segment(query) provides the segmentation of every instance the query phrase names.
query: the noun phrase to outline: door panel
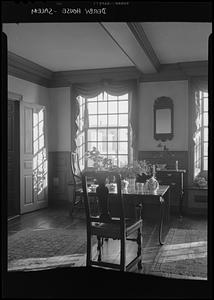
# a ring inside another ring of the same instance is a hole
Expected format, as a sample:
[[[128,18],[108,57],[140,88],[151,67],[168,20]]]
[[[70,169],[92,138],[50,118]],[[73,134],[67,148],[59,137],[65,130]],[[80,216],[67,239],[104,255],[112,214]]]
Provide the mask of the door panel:
[[[24,205],[29,205],[34,203],[33,194],[33,187],[32,180],[32,176],[31,174],[29,175],[25,175],[24,178]]]
[[[21,213],[33,211],[48,206],[47,189],[48,189],[47,182],[47,178],[48,174],[47,169],[47,155],[46,122],[45,107],[38,105],[21,102],[20,105],[20,125],[21,133],[20,156],[21,165],[20,169],[21,179]]]
[[[24,108],[24,154],[27,155],[27,154],[32,155],[33,153],[33,151],[32,146],[33,146],[32,142],[32,138],[33,122],[32,123],[33,115],[33,108],[25,107]]]
[[[20,213],[20,200],[19,193],[20,189],[19,170],[19,102],[15,101],[8,100],[8,183],[7,187],[8,191],[8,217],[12,217]]]

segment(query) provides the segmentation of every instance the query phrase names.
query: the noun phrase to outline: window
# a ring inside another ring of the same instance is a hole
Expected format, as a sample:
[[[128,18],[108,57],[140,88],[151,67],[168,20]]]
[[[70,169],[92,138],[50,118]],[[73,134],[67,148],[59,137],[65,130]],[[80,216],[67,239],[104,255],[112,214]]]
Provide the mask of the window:
[[[200,174],[206,175],[205,174],[207,173],[208,169],[208,93],[203,91],[196,91],[195,94],[195,99],[197,107],[196,110],[197,110],[196,127],[197,127],[196,131],[194,135],[194,143],[195,141],[194,148],[194,177],[195,177]]]
[[[81,170],[85,167],[93,167],[93,162],[89,160],[85,162],[84,155],[86,151],[91,151],[95,146],[100,153],[100,154],[112,160],[113,164],[121,167],[125,165],[129,162],[129,142],[130,144],[129,135],[130,132],[129,127],[129,94],[125,94],[120,96],[113,96],[104,92],[95,97],[86,99],[80,96],[78,98],[80,110],[77,120],[78,128],[76,144],[80,162]]]
[[[85,118],[85,99],[81,97],[78,97],[79,105],[79,114],[76,121],[78,126],[77,136],[76,141],[77,151],[79,158],[79,165],[81,170],[84,169],[85,165],[85,154],[86,148],[85,143],[86,145],[85,136],[86,136],[85,131],[85,122],[84,124]]]
[[[36,110],[36,108],[33,113],[33,175],[34,173],[33,179],[35,195],[33,196],[36,196],[38,200],[43,198],[44,189],[47,188],[48,180],[47,176],[48,168],[47,155],[47,151],[45,143],[45,111],[44,108]]]

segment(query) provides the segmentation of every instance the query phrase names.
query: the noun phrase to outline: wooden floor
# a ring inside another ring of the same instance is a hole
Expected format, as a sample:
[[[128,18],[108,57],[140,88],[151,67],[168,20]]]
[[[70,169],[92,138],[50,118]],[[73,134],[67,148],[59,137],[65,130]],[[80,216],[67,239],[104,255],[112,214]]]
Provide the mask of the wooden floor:
[[[206,239],[203,240],[203,234],[202,235],[202,240],[199,240],[197,233],[206,233],[207,227],[207,221],[206,217],[190,217],[185,216],[181,219],[176,216],[172,216],[170,224],[170,229],[167,236],[169,244],[168,245],[160,246],[158,242],[158,233],[157,228],[154,224],[151,236],[147,239],[143,246],[143,269],[141,272],[149,274],[156,258],[162,254],[163,256],[162,260],[167,260],[176,261],[190,257],[194,258],[200,255],[206,255]],[[13,219],[8,222],[8,236],[27,229],[40,230],[59,228],[67,230],[68,228],[77,229],[81,225],[85,224],[84,210],[77,210],[71,219],[66,209],[44,209],[31,213],[29,213]],[[119,241],[108,240],[104,242],[102,257],[103,260],[108,262],[119,263],[120,255],[120,246]],[[128,241],[126,250],[127,256],[127,263],[134,257],[136,256],[137,250],[137,244],[132,242]],[[93,251],[93,258],[97,260],[97,248],[94,244]],[[85,258],[81,264],[85,265]],[[185,244],[182,242],[185,236]],[[167,257],[164,258],[165,253],[167,253]],[[65,256],[65,261],[69,258]],[[137,269],[131,271],[137,272]],[[61,262],[63,259],[61,256]]]

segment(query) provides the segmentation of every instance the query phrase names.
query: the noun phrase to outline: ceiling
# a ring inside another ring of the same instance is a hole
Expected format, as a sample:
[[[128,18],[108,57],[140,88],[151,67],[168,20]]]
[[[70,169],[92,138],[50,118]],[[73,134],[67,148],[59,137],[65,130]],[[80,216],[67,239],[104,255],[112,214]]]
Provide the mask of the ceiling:
[[[165,64],[169,63],[184,62],[206,60],[208,60],[208,38],[212,31],[212,23],[176,23],[178,22],[170,23],[157,23],[141,23],[146,34],[148,36],[153,48],[161,63]]]
[[[52,71],[66,71],[79,70],[134,66],[144,73],[153,73],[158,71],[158,64],[163,64],[198,61],[208,61],[208,38],[212,31],[212,23],[164,23],[151,22],[145,23],[126,23],[117,22],[113,23],[17,23],[3,24],[2,31],[6,33],[8,40],[8,50],[13,53],[40,65]]]

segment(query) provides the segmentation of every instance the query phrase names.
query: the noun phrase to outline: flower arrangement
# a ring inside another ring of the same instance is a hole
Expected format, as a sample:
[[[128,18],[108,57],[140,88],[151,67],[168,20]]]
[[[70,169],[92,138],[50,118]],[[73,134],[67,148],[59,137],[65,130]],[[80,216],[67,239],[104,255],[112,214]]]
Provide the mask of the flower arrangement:
[[[87,158],[92,160],[94,168],[98,170],[109,170],[109,171],[113,170],[119,172],[123,178],[123,179],[130,178],[136,178],[136,181],[140,182],[144,182],[152,176],[152,165],[148,162],[146,160],[140,161],[134,160],[132,164],[127,164],[126,166],[122,167],[118,167],[113,165],[112,159],[102,156],[95,146],[91,151],[86,151],[86,156]]]
[[[102,156],[99,151],[98,151],[96,147],[92,147],[94,148],[90,151],[88,151],[87,150],[86,155],[87,158],[92,160],[95,169],[112,169],[113,167],[112,159]]]
[[[99,151],[98,151],[96,147],[93,147],[91,151],[87,151],[86,154],[87,159],[91,159],[93,162],[94,168],[96,168],[96,169],[101,167],[102,165],[103,160],[103,156],[101,156]]]
[[[147,160],[139,161],[136,160],[132,163],[134,164],[129,164],[122,168],[119,168],[119,171],[124,178],[136,178],[138,182],[144,182],[149,178],[151,177],[152,173],[152,165],[149,163],[145,161]]]
[[[104,156],[102,163],[104,168],[107,169],[112,169],[113,168],[113,164],[112,159],[105,157]]]

